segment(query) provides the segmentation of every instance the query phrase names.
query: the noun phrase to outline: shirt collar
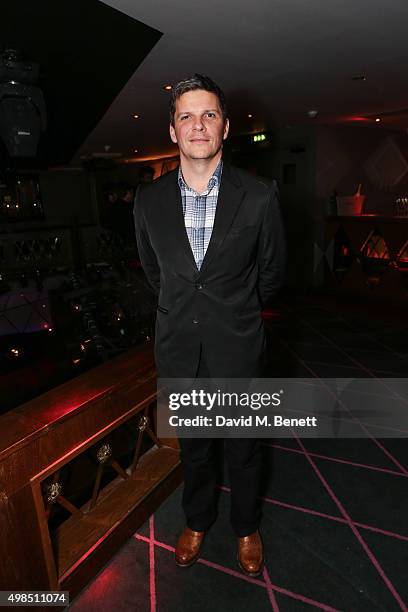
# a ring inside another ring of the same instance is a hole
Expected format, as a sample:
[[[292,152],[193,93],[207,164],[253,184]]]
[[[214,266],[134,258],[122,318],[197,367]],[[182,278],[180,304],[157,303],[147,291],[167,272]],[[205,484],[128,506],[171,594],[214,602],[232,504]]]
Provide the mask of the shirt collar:
[[[221,158],[213,174],[210,178],[207,187],[206,194],[214,187],[219,185],[221,178],[222,171],[223,165],[223,161]],[[178,173],[178,182],[180,189],[195,191],[186,184],[182,175],[181,166],[179,166]]]

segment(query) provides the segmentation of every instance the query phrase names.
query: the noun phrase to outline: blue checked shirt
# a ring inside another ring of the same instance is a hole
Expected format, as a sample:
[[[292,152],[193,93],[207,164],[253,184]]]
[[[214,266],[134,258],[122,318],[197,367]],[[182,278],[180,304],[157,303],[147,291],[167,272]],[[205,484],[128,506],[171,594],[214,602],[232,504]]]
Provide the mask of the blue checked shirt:
[[[216,210],[222,171],[222,159],[218,165],[207,185],[207,189],[203,194],[199,194],[189,187],[184,181],[180,166],[178,174],[178,181],[181,193],[184,219],[187,234],[198,270],[200,270],[211,236],[213,228]]]

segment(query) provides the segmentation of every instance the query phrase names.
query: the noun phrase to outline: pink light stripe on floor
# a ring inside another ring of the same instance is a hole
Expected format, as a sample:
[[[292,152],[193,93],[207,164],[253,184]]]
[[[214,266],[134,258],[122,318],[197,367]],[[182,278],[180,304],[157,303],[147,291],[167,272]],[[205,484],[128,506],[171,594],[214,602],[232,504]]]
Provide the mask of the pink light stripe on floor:
[[[155,569],[154,542],[155,538],[154,527],[154,515],[149,516],[149,536],[150,534],[149,543],[149,573],[150,595],[150,612],[156,612],[156,592]]]
[[[348,522],[345,518],[328,514],[301,506],[295,505],[272,498],[264,497],[259,496],[259,499],[271,504],[316,516],[340,523],[344,524],[348,524]],[[398,533],[389,531],[384,529],[356,521],[352,520],[353,524],[358,527],[397,539],[408,542],[408,537]],[[229,487],[219,486],[218,488],[228,493],[232,492]]]
[[[408,473],[403,473],[399,471],[389,469],[371,465],[367,464],[360,463],[335,457],[325,455],[311,451],[308,451],[311,456],[334,462],[340,463],[353,466],[381,472],[401,477],[408,477]],[[264,442],[263,445],[268,446],[289,452],[300,454],[304,454],[302,450],[289,447],[282,446],[276,443],[272,443]]]
[[[268,594],[272,609],[275,612],[279,612],[279,608],[273,589],[268,572],[266,566],[264,566],[263,572],[263,576],[266,586]]]
[[[274,584],[270,584],[271,588],[275,591],[281,594],[315,607],[326,612],[341,612],[341,611],[333,607],[317,601]],[[202,558],[198,558],[197,562],[232,576],[263,588],[268,588],[265,582],[261,580],[247,576],[242,573]],[[160,541],[154,540],[154,545],[174,553],[175,548]],[[133,537],[139,540],[150,544],[150,539],[145,536],[136,533]]]
[[[313,460],[309,455],[301,440],[294,430],[292,430],[293,435],[302,449],[304,450],[306,457],[310,464],[313,468],[317,476],[338,508],[341,513],[347,521],[353,533],[361,545],[370,560],[403,612],[408,612],[408,609],[391,581],[385,573],[382,567],[354,524],[344,507],[318,468]]]
[[[408,542],[408,536],[406,536],[377,527],[358,522],[353,520],[353,524],[357,527],[360,527],[367,530],[374,532],[379,533],[383,535],[404,541]]]
[[[341,405],[350,413],[352,418],[365,432],[368,438],[370,438],[382,451],[404,474],[408,475],[408,470],[384,447],[348,409],[341,401],[336,398],[340,405]],[[281,340],[282,345],[284,345],[287,351],[294,355],[299,362],[300,363],[313,374],[314,377],[321,382],[322,386],[326,388],[330,394],[334,396],[331,390],[323,381],[311,367],[285,342]]]

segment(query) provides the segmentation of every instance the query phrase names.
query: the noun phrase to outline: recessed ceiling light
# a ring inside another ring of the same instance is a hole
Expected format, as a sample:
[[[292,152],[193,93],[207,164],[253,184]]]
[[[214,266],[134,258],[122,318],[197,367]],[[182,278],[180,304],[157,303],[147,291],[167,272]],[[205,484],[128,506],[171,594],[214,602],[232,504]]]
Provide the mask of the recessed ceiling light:
[[[382,120],[380,118],[376,118],[375,121],[375,122],[379,122]]]
[[[138,149],[134,149],[134,153],[138,153]]]
[[[141,117],[137,114],[135,114],[132,116],[136,119],[140,118]]]
[[[248,118],[252,118],[254,116],[252,114],[248,114],[247,116]]]
[[[314,118],[318,115],[318,111],[314,109],[307,111],[307,114],[309,118]]]
[[[168,84],[164,86],[165,91],[166,90],[170,90],[172,89],[172,85]]]

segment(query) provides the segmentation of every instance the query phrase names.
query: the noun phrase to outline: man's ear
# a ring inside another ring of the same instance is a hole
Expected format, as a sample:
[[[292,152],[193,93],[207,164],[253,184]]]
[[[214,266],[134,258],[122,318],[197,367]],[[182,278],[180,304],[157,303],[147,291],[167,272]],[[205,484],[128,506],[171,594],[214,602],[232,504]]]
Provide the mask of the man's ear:
[[[225,121],[223,135],[223,139],[224,141],[227,137],[229,132],[229,119],[226,119]]]
[[[174,127],[173,127],[170,123],[169,128],[170,137],[173,143],[177,144],[177,138]]]

